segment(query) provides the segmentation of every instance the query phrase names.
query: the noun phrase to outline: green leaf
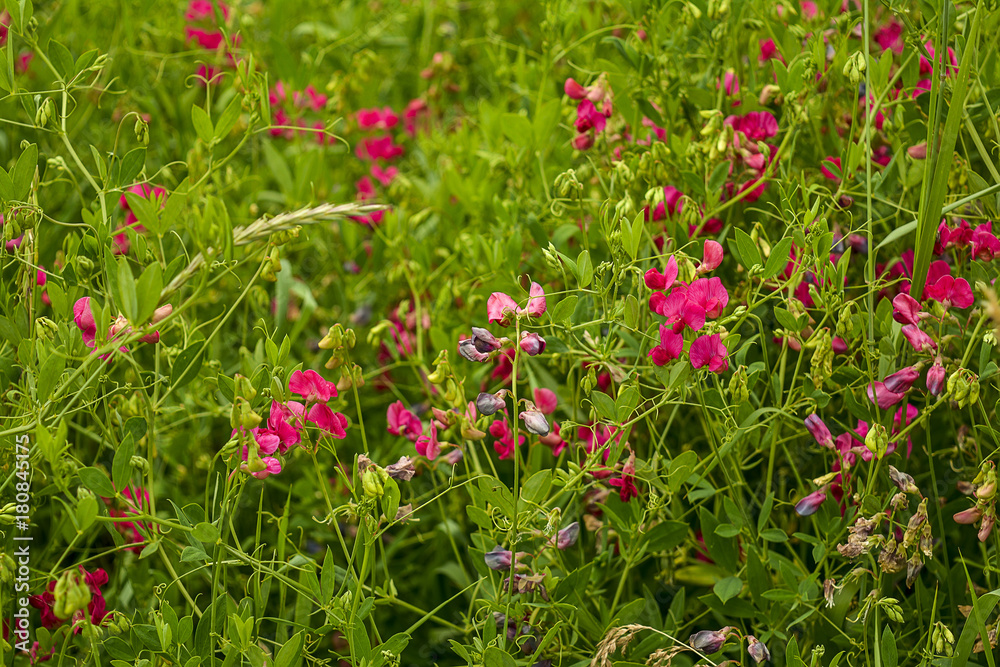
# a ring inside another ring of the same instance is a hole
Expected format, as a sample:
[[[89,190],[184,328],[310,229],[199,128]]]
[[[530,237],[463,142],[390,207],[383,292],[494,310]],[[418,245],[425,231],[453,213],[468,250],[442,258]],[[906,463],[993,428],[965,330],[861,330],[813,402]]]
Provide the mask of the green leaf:
[[[210,144],[214,136],[215,132],[211,121],[207,112],[201,107],[194,105],[191,111],[193,125],[198,137],[206,144]]]
[[[36,394],[42,401],[53,397],[52,392],[60,378],[65,368],[66,360],[64,356],[57,352],[53,352],[44,362],[38,372],[38,376],[36,384]]]
[[[562,300],[554,306],[550,312],[550,316],[554,322],[562,323],[569,319],[575,310],[579,299],[578,295],[570,295]]]
[[[269,170],[281,188],[284,193],[289,194],[293,189],[293,181],[291,172],[284,158],[278,150],[273,146],[271,142],[263,142],[265,160]]]
[[[694,451],[688,450],[678,455],[671,461],[667,478],[669,487],[672,493],[677,493],[693,472],[698,463],[698,459],[697,455]]]
[[[615,402],[610,396],[603,392],[595,390],[591,393],[590,398],[601,417],[610,421],[617,421],[617,414]]]
[[[517,663],[513,657],[495,646],[488,646],[483,654],[483,663],[484,667],[516,667]]]
[[[721,580],[714,585],[713,590],[723,604],[735,597],[739,594],[743,586],[743,581],[738,577],[732,575]]]
[[[138,301],[134,276],[127,260],[123,258],[117,261],[117,285],[119,294],[118,305],[125,316],[130,322],[134,323],[138,321]]]
[[[745,268],[749,269],[756,265],[761,264],[761,258],[759,250],[756,244],[749,235],[740,228],[734,229],[735,241],[739,251],[741,262]]]
[[[162,269],[159,263],[154,261],[144,270],[137,283],[138,313],[135,323],[139,325],[145,324],[152,316],[158,304],[163,284]]]
[[[688,534],[689,528],[687,524],[682,521],[662,521],[644,534],[649,552],[669,551],[681,545]]]
[[[581,287],[585,288],[590,285],[593,277],[593,266],[591,260],[589,250],[582,250],[577,259],[577,277]]]
[[[214,132],[214,138],[219,140],[227,136],[235,125],[239,118],[242,110],[243,96],[236,94],[218,119]]]
[[[30,144],[21,154],[14,168],[11,173],[11,177],[13,193],[13,199],[19,201],[26,201],[34,175],[36,170],[38,157],[38,149],[36,144]]]
[[[891,629],[886,625],[883,631],[881,641],[881,663],[882,667],[897,667],[898,663],[898,655],[896,641]]]
[[[768,529],[760,532],[760,537],[766,541],[780,543],[788,541],[788,537],[786,533],[779,529],[776,528],[772,529]]]
[[[765,498],[762,504],[757,523],[758,534],[762,532],[767,524],[773,506],[774,498],[774,493],[770,492]]]
[[[789,237],[785,237],[778,242],[772,249],[764,268],[762,276],[763,280],[768,280],[780,273],[790,260],[790,256],[793,240]]]
[[[127,433],[118,447],[113,460],[112,471],[112,478],[115,488],[121,491],[127,488],[131,475],[131,460],[134,454],[134,442],[131,433]]]
[[[48,52],[49,58],[55,67],[63,76],[63,80],[69,80],[75,73],[75,66],[74,59],[67,47],[52,38],[49,43]]]
[[[978,41],[980,22],[984,12],[981,2],[974,14],[958,74],[952,78],[953,83],[944,130],[938,143],[938,127],[933,123],[928,124],[928,147],[940,146],[928,168],[925,172],[918,218],[917,238],[914,250],[913,278],[910,293],[913,298],[919,301],[922,297],[933,250],[936,231],[940,222],[943,203],[948,189],[948,183],[961,121],[964,113],[972,62],[978,59]],[[943,81],[940,70],[941,64],[936,58],[933,67],[933,94],[937,95],[937,103],[944,103],[939,81]],[[936,53],[941,54],[943,50],[941,43],[936,43]]]
[[[219,531],[217,527],[210,523],[206,522],[200,522],[193,527],[192,536],[197,540],[204,543],[215,543],[219,538]]]
[[[198,342],[190,345],[179,354],[172,367],[170,376],[171,380],[171,386],[178,388],[184,386],[195,378],[200,370],[203,362],[204,353],[204,346],[203,342]]]
[[[546,497],[551,486],[552,471],[547,469],[536,472],[526,480],[522,488],[521,498],[527,502],[533,504],[540,504]]]
[[[120,161],[120,166],[115,185],[117,187],[131,186],[142,169],[144,165],[146,154],[146,147],[137,147],[128,152]]]
[[[79,501],[76,508],[76,517],[79,531],[81,532],[85,530],[94,523],[98,514],[98,505],[95,497],[88,495],[84,495]]]
[[[107,498],[112,498],[116,496],[115,490],[107,476],[103,471],[93,467],[84,467],[79,470],[78,474],[82,483],[89,489],[99,496]]]

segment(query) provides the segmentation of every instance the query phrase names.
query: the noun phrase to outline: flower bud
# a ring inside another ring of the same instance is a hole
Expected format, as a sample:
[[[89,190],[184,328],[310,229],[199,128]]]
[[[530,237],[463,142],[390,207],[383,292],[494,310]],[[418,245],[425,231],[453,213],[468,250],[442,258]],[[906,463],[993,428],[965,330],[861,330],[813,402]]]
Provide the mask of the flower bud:
[[[546,345],[545,339],[533,332],[522,332],[520,342],[520,346],[523,351],[530,356],[534,356],[544,352]]]
[[[136,137],[138,143],[143,146],[148,146],[149,142],[149,129],[148,125],[141,116],[138,117],[134,126],[134,130]]]
[[[903,393],[909,390],[913,384],[919,377],[919,372],[915,367],[912,366],[902,369],[886,377],[884,381],[884,385],[890,392],[897,393]]]
[[[511,551],[502,549],[498,544],[491,551],[484,554],[484,558],[487,565],[490,569],[497,571],[506,570],[510,570],[512,561],[514,556]]]
[[[536,435],[545,436],[550,432],[550,427],[546,418],[542,413],[532,410],[521,412],[520,417],[523,420],[528,431]]]
[[[992,512],[984,515],[978,535],[979,542],[985,542],[991,533],[995,522],[995,516]]]
[[[722,630],[714,631],[707,630],[698,632],[691,635],[688,640],[688,644],[696,650],[709,655],[719,652],[726,641],[728,628],[723,628]]]
[[[964,510],[953,515],[953,519],[957,524],[970,525],[979,521],[983,515],[982,511],[977,507],[973,507],[966,510]]]
[[[926,378],[926,386],[929,393],[934,396],[940,396],[944,387],[946,376],[945,368],[938,361],[928,370]]]
[[[564,550],[575,544],[579,536],[580,530],[579,522],[574,522],[557,533],[556,540],[557,549]]]
[[[729,387],[730,396],[735,404],[743,404],[749,401],[748,381],[746,365],[740,365],[736,370],[730,380]]]
[[[481,363],[485,362],[489,360],[489,355],[481,352],[477,349],[475,344],[472,339],[467,339],[459,342],[459,353],[466,359],[470,361]]]
[[[825,489],[821,489],[802,498],[795,506],[795,512],[800,516],[808,516],[814,514],[819,508],[821,504],[825,501],[827,494]]]
[[[91,600],[91,592],[78,571],[68,570],[58,578],[54,591],[53,613],[60,619],[71,619],[76,612],[86,610]]]
[[[884,426],[880,424],[873,424],[870,428],[865,438],[865,447],[877,458],[881,458],[887,450],[888,446],[888,435]]]
[[[476,407],[481,414],[488,416],[492,415],[504,407],[505,403],[503,399],[498,394],[484,393],[479,394],[476,403]]]
[[[749,634],[746,638],[748,643],[747,648],[748,652],[757,664],[770,660],[771,656],[767,647],[754,636]]]
[[[377,471],[372,468],[367,468],[362,476],[362,484],[365,495],[370,499],[374,499],[381,498],[384,493],[384,486]]]
[[[502,344],[500,340],[495,337],[492,333],[485,329],[477,327],[472,327],[472,340],[475,347],[478,352],[485,354],[492,352],[501,348]]]

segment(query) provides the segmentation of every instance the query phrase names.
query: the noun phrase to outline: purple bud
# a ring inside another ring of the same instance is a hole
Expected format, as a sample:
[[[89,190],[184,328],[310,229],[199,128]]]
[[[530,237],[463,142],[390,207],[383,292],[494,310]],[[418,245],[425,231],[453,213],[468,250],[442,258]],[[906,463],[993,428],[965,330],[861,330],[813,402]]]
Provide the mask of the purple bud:
[[[891,392],[896,393],[904,393],[910,389],[913,384],[919,377],[919,372],[915,367],[911,366],[902,369],[886,377],[884,383],[885,387]]]
[[[472,340],[477,350],[482,353],[487,354],[501,348],[503,344],[492,333],[485,329],[477,327],[472,327],[472,331],[473,335]]]
[[[580,530],[579,522],[574,522],[557,533],[556,544],[558,549],[564,550],[575,544],[579,536]]]
[[[748,635],[746,638],[748,642],[747,651],[757,664],[771,659],[770,653],[766,646],[753,635]]]
[[[535,333],[522,332],[520,343],[521,348],[527,355],[534,356],[540,354],[545,351],[546,343],[544,339]]]
[[[818,510],[820,505],[825,501],[827,494],[825,490],[818,490],[802,498],[795,506],[795,512],[801,516],[808,516],[813,514]]]
[[[550,427],[546,418],[542,413],[535,411],[526,411],[519,414],[522,420],[523,420],[528,431],[539,436],[546,436],[550,431]]]
[[[503,549],[498,545],[484,555],[485,561],[488,567],[493,570],[510,570],[513,557],[513,552]]]
[[[970,525],[979,521],[983,515],[982,511],[977,507],[973,507],[966,510],[964,510],[953,515],[953,519],[957,524]]]
[[[944,389],[946,378],[946,372],[944,367],[940,363],[936,363],[927,371],[926,384],[927,388],[930,394],[936,397],[940,395]]]
[[[805,426],[813,436],[819,445],[833,449],[834,443],[831,433],[828,428],[819,416],[815,414],[811,414],[805,420]]]
[[[470,339],[460,341],[459,346],[459,353],[465,358],[470,361],[482,363],[489,360],[489,355],[479,352],[476,347],[474,342]]]
[[[696,650],[709,655],[719,652],[726,640],[726,634],[723,630],[715,631],[704,630],[693,634],[689,637],[688,644]]]
[[[504,400],[495,394],[483,393],[478,394],[476,405],[479,412],[484,415],[489,416],[494,414],[505,406]]]
[[[445,462],[449,465],[455,466],[462,461],[464,457],[464,453],[461,449],[455,448],[450,451],[445,457]]]

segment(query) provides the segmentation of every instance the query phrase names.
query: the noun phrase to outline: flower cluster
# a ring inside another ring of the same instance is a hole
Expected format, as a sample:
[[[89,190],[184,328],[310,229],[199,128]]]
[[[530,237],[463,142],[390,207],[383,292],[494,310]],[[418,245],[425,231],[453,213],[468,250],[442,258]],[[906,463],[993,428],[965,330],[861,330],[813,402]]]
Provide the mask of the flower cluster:
[[[567,79],[564,85],[564,93],[574,100],[579,100],[576,111],[576,119],[574,125],[578,134],[572,141],[572,146],[578,150],[587,150],[593,146],[595,139],[595,135],[604,132],[607,122],[613,111],[613,95],[605,76],[603,74],[594,85],[585,87],[571,78]]]
[[[317,91],[314,86],[308,85],[304,90],[289,91],[284,83],[279,79],[269,92],[269,103],[273,111],[274,126],[270,127],[270,135],[290,140],[298,136],[313,135],[320,145],[332,144],[333,139],[325,134],[325,122],[314,115],[324,113],[328,100],[327,96]]]
[[[101,587],[108,582],[108,575],[102,568],[90,572],[80,565],[77,570],[68,570],[55,581],[50,581],[45,592],[29,598],[30,605],[40,611],[42,626],[48,629],[54,628],[69,620],[73,621],[75,633],[79,633],[81,629],[77,622],[87,621],[99,627],[108,615]]]
[[[97,344],[97,327],[93,312],[92,297],[82,297],[74,303],[74,320],[81,333],[82,340],[88,348],[95,348]],[[124,315],[119,314],[109,328],[106,337],[101,342],[111,341],[117,338],[127,338],[132,332],[131,325]],[[172,313],[172,305],[167,304],[156,309],[151,317],[151,324],[157,324]],[[150,344],[157,344],[160,336],[158,331],[154,330],[138,340]],[[110,362],[112,353],[102,354],[101,358]],[[128,349],[123,345],[118,350],[127,353]]]
[[[718,277],[699,277],[689,284],[677,280],[679,270],[676,258],[671,255],[663,272],[650,268],[645,275],[645,284],[653,291],[649,300],[649,307],[651,311],[666,318],[666,323],[659,326],[660,342],[648,352],[654,364],[661,366],[682,356],[684,344],[683,331],[687,328],[696,333],[704,328],[707,321],[719,318],[729,301],[729,294]],[[727,350],[720,334],[704,334],[692,340],[688,353],[692,366],[697,369],[707,366],[712,373],[723,373],[728,367]],[[720,266],[724,253],[721,245],[711,240],[705,240],[703,259],[696,272],[696,276],[707,273]]]

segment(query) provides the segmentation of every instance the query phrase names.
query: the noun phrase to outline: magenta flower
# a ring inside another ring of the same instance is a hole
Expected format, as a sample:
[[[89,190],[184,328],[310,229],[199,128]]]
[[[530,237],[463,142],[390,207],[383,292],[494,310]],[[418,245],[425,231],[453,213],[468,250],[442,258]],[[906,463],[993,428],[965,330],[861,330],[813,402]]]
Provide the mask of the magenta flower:
[[[437,427],[432,421],[430,429],[430,435],[423,435],[419,436],[415,443],[415,447],[418,454],[432,460],[436,458],[441,452],[440,444],[437,438]]]
[[[702,278],[693,281],[686,291],[686,298],[682,311],[682,317],[685,324],[695,331],[700,330],[704,325],[707,319],[714,319],[720,316],[729,301],[729,294],[718,277]]]
[[[689,352],[692,367],[698,369],[707,366],[712,373],[721,373],[728,369],[728,350],[722,342],[719,334],[700,336],[692,344]]]
[[[346,438],[346,430],[347,422],[346,417],[342,414],[335,412],[324,403],[316,403],[309,410],[307,414],[306,420],[315,425],[326,435],[338,439],[342,439]]]
[[[581,100],[587,96],[587,89],[572,78],[568,78],[565,82],[564,87],[564,93],[572,99]]]
[[[398,123],[399,118],[389,106],[382,109],[375,108],[367,109],[359,109],[356,113],[355,117],[358,123],[359,128],[364,129],[379,129],[383,130],[390,129]]]
[[[309,403],[319,401],[324,403],[338,396],[336,384],[325,380],[314,370],[294,371],[289,380],[288,390],[301,396]]]
[[[721,244],[713,240],[706,240],[704,243],[703,256],[703,260],[697,271],[698,275],[712,271],[720,265],[724,257],[724,250]]]
[[[526,313],[530,317],[539,317],[546,312],[547,307],[544,290],[540,284],[532,282],[530,286],[529,295],[529,299],[526,307],[522,312]]]
[[[942,393],[946,379],[946,373],[945,369],[941,364],[939,360],[927,371],[926,381],[926,385],[929,393],[936,397]]]
[[[638,497],[638,490],[634,482],[635,466],[635,454],[630,452],[629,458],[623,467],[621,476],[608,480],[608,484],[619,489],[619,497],[622,502],[629,502],[630,499]]]
[[[597,133],[603,132],[606,126],[607,119],[605,115],[599,111],[591,100],[587,99],[583,99],[579,104],[577,108],[577,118],[574,124],[579,134],[585,133],[593,129]]]
[[[534,398],[534,402],[539,411],[547,415],[553,414],[556,409],[558,402],[558,398],[554,392],[545,388],[535,388],[533,394]]]
[[[953,519],[957,524],[970,525],[976,523],[983,516],[983,512],[977,507],[974,507],[964,510],[953,515]]]
[[[551,431],[546,435],[539,438],[539,442],[552,450],[552,454],[558,457],[567,446],[567,443],[562,439],[560,426],[557,422],[553,422]]]
[[[574,522],[565,528],[558,531],[555,540],[555,544],[559,550],[564,550],[572,546],[577,542],[580,532],[580,527],[579,522]]]
[[[795,506],[795,512],[801,516],[808,516],[814,514],[827,497],[827,493],[825,489],[821,489],[810,494],[801,499]]]
[[[905,393],[898,393],[889,390],[883,382],[876,382],[869,385],[867,390],[868,398],[874,405],[876,402],[880,409],[887,409],[900,403],[905,396]]]
[[[949,275],[943,275],[932,284],[928,284],[925,290],[926,297],[940,302],[946,309],[953,305],[961,309],[967,308],[974,303],[974,297],[968,281],[963,278],[955,278]]]
[[[904,393],[910,389],[913,384],[919,377],[919,372],[915,367],[911,366],[902,369],[886,377],[884,381],[885,388],[894,393]]]
[[[511,297],[504,293],[498,292],[492,293],[487,302],[488,321],[505,327],[510,325],[517,313],[518,309],[517,303]]]
[[[764,111],[750,112],[742,116],[731,115],[724,120],[724,124],[732,126],[734,131],[743,133],[749,141],[754,142],[762,141],[774,137],[778,132],[778,122],[770,112]]]
[[[533,332],[521,332],[521,339],[519,343],[521,350],[530,356],[535,356],[544,352],[546,345],[545,339]]]
[[[679,358],[683,350],[683,336],[674,332],[665,325],[660,325],[660,344],[652,348],[649,353],[655,365],[662,366],[666,364],[670,361]]]
[[[922,352],[926,350],[933,350],[938,347],[932,338],[913,324],[907,324],[902,327],[901,332],[914,349],[918,352]]]
[[[1000,240],[992,232],[992,222],[987,222],[976,227],[971,236],[972,255],[978,259],[985,261],[991,261],[998,255],[1000,255]]]
[[[821,418],[815,414],[811,414],[805,420],[805,425],[816,441],[822,446],[830,448],[834,448],[834,441],[831,433]]]
[[[490,425],[489,430],[490,434],[497,439],[493,444],[500,460],[511,458],[514,456],[518,445],[523,445],[525,441],[525,437],[520,434],[516,445],[514,441],[513,434],[505,418],[496,420]]]
[[[919,324],[921,312],[921,305],[907,293],[900,293],[892,300],[893,310],[893,319],[902,324],[916,325]]]
[[[653,290],[669,290],[673,285],[678,275],[678,266],[675,258],[672,254],[667,261],[664,271],[661,273],[654,268],[649,269],[644,276],[644,281],[647,287]]]
[[[423,424],[417,416],[405,408],[404,404],[400,401],[397,401],[390,405],[387,411],[388,432],[393,435],[401,435],[406,437],[412,441],[416,441],[423,433]]]
[[[278,448],[283,454],[291,447],[301,442],[301,434],[296,424],[301,424],[305,414],[304,406],[300,403],[291,400],[286,406],[273,400],[267,423],[268,430],[274,434],[279,440]],[[290,423],[290,419],[295,423]]]
[[[74,307],[74,320],[81,332],[82,338],[88,348],[92,348],[95,346],[96,334],[96,325],[91,308],[91,297],[83,297],[75,302]]]

